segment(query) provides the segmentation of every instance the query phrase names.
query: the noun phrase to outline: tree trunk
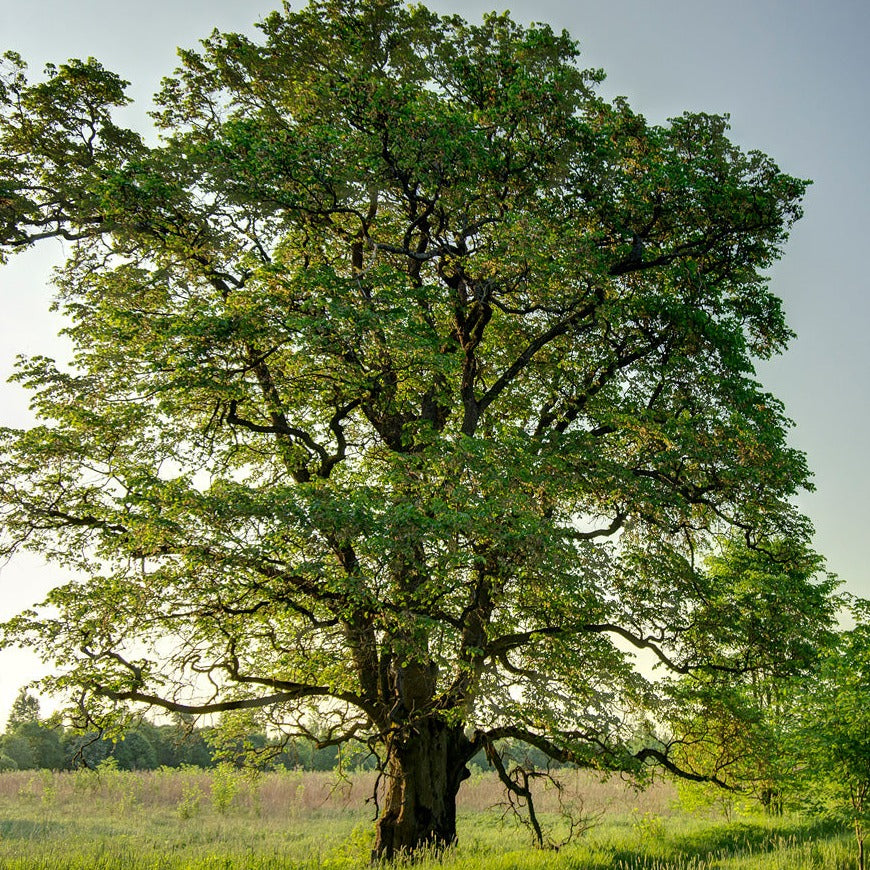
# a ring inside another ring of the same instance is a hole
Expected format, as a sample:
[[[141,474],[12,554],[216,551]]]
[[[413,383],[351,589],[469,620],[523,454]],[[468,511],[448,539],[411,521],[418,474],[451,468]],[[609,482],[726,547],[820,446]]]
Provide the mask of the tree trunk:
[[[422,718],[406,725],[401,731],[391,737],[387,746],[387,778],[383,812],[377,822],[373,860],[390,859],[427,847],[444,848],[456,841],[456,796],[461,782],[470,775],[466,765],[469,756],[470,744],[460,727],[450,726],[435,718]]]
[[[780,789],[772,787],[768,787],[761,790],[760,800],[765,811],[768,815],[773,816],[781,817],[784,811],[783,796]]]
[[[860,821],[856,819],[855,823],[855,827],[858,849],[858,870],[865,870],[864,834],[864,831]]]

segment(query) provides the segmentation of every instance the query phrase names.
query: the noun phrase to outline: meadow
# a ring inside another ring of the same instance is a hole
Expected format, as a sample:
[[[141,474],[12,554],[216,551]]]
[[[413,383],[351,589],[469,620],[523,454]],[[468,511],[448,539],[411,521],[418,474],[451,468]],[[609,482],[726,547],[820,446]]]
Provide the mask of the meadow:
[[[195,769],[124,772],[105,765],[101,770],[71,772],[27,771],[0,773],[0,866],[5,870],[292,870],[361,870],[369,865],[374,807],[370,800],[375,774],[359,772],[345,778],[332,773],[290,771],[248,775],[225,766],[209,772]],[[604,781],[586,772],[570,772],[565,779],[565,795],[589,829],[557,851],[533,849],[528,832],[505,813],[499,784],[493,773],[479,772],[462,786],[459,804],[459,845],[445,854],[428,856],[418,867],[457,870],[714,870],[846,870],[855,866],[851,834],[797,815],[773,819],[723,803],[690,809],[673,784],[661,781],[640,792],[616,777]],[[543,792],[538,806],[556,839],[565,832],[555,792]]]

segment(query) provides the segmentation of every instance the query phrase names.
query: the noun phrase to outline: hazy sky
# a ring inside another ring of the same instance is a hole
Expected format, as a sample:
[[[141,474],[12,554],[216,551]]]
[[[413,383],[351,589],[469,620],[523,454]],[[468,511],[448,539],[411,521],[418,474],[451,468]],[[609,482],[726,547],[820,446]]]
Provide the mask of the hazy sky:
[[[805,201],[805,218],[795,227],[784,258],[772,272],[772,288],[784,300],[790,323],[799,336],[786,355],[759,371],[764,384],[783,400],[795,424],[791,443],[807,452],[818,490],[799,502],[817,527],[816,545],[852,592],[870,597],[870,574],[863,553],[870,471],[867,453],[870,380],[870,281],[870,97],[870,2],[861,0],[649,0],[520,0],[516,3],[429,1],[431,8],[475,19],[485,10],[509,8],[518,21],[545,21],[579,39],[584,65],[606,69],[605,96],[626,95],[633,108],[657,123],[688,109],[731,114],[733,138],[745,148],[757,148],[773,156],[787,173],[815,181]],[[176,46],[191,46],[213,29],[253,31],[251,25],[278,5],[281,0],[151,0],[133,3],[126,0],[0,0],[0,49],[18,50],[36,72],[45,62],[92,56],[130,81],[136,104],[125,116],[126,123],[147,130],[146,109],[161,77],[174,70]],[[17,353],[63,353],[63,343],[54,337],[61,323],[47,311],[51,295],[46,286],[50,262],[62,256],[62,245],[51,241],[42,251],[22,257],[0,271],[0,425],[25,425],[27,398],[18,387],[3,384]],[[16,558],[0,570],[0,619],[41,598],[59,577],[32,557]],[[33,659],[21,653],[0,653],[0,723],[19,686],[37,673]]]

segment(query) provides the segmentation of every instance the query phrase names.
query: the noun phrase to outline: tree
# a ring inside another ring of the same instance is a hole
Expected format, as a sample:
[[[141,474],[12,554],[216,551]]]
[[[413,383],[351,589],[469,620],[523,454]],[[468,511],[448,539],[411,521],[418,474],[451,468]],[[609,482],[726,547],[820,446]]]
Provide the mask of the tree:
[[[60,769],[64,767],[65,761],[65,754],[62,746],[60,729],[44,722],[38,721],[31,721],[23,724],[8,733],[4,739],[23,740],[29,744],[32,761],[32,767],[40,769]],[[6,754],[16,757],[11,749]],[[21,770],[26,766],[22,763],[18,763]]]
[[[795,730],[793,752],[801,761],[799,777],[807,803],[816,811],[826,813],[846,822],[854,829],[857,847],[857,865],[860,870],[865,868],[865,839],[870,821],[870,626],[865,619],[870,613],[870,603],[858,601],[855,610],[861,621],[852,630],[843,632],[836,647],[828,651],[816,678],[810,682],[800,699],[800,727]]]
[[[155,770],[158,766],[157,752],[148,737],[146,730],[141,728],[129,729],[123,739],[114,745],[112,755],[116,760],[120,769],[125,770]]]
[[[45,769],[60,769],[65,761],[61,741],[60,730],[51,723],[43,721],[40,716],[40,707],[38,699],[29,693],[26,688],[22,688],[13,703],[7,722],[7,729],[0,739],[0,747],[5,755],[13,759],[18,769],[40,768]]]
[[[96,769],[111,756],[112,745],[111,741],[103,738],[102,733],[98,731],[85,732],[69,729],[64,731],[61,741],[64,757],[65,767],[73,769]]]
[[[35,644],[56,666],[45,687],[74,698],[79,715],[108,726],[131,705],[194,714],[248,711],[291,736],[322,727],[321,746],[362,737],[380,754],[386,779],[375,849],[379,857],[455,839],[455,798],[471,757],[483,748],[496,760],[500,739],[520,740],[563,762],[636,770],[654,761],[676,770],[666,741],[637,742],[641,722],[662,712],[662,695],[628,650],[643,650],[679,674],[773,667],[785,659],[778,637],[750,639],[738,664],[716,638],[734,614],[710,603],[701,558],[717,535],[735,529],[753,546],[774,537],[806,541],[810,529],[789,498],[809,481],[804,456],[787,446],[784,410],[753,378],[753,362],[781,351],[791,336],[765,271],[778,258],[806,186],[759,153],[729,143],[726,118],[688,113],[660,127],[595,92],[603,74],[580,69],[570,36],[494,14],[477,24],[388,1],[325,0],[265,19],[261,41],[215,32],[164,82],[154,119],[163,138],[153,147],[112,119],[126,83],[91,59],[47,68],[45,80],[29,83],[22,59],[8,53],[2,82],[0,240],[10,253],[52,236],[68,241],[69,259],[55,280],[76,356],[66,370],[43,356],[23,360],[17,378],[32,391],[39,426],[3,433],[2,498],[6,552],[28,546],[81,571],[81,579],[51,591],[47,606],[7,622],[4,643]]]
[[[706,560],[710,583],[705,592],[714,621],[705,626],[707,607],[696,609],[696,626],[702,635],[713,631],[725,611],[733,613],[730,622],[718,625],[717,643],[723,651],[730,648],[731,666],[723,672],[699,672],[682,676],[674,686],[672,732],[680,740],[674,743],[672,757],[683,756],[682,765],[707,772],[735,792],[749,793],[771,814],[781,814],[797,768],[804,762],[790,748],[799,721],[806,687],[837,637],[835,630],[839,609],[846,601],[835,593],[839,581],[825,571],[821,557],[792,541],[769,541],[759,548],[748,548],[743,540],[728,539]],[[759,667],[751,667],[752,647],[767,647],[781,643],[781,660]]]
[[[34,769],[37,765],[32,745],[27,737],[12,733],[5,733],[0,740],[0,754],[5,759],[10,759],[14,765],[11,769],[25,770]]]
[[[13,703],[7,721],[7,730],[13,730],[23,724],[30,722],[38,722],[40,719],[40,707],[38,699],[29,693],[25,688],[21,688]]]
[[[183,765],[191,765],[205,768],[214,766],[211,750],[206,740],[204,729],[196,728],[192,717],[184,714],[175,714],[173,724],[154,725],[149,722],[142,722],[139,726],[154,748],[157,756],[158,766],[177,767]]]

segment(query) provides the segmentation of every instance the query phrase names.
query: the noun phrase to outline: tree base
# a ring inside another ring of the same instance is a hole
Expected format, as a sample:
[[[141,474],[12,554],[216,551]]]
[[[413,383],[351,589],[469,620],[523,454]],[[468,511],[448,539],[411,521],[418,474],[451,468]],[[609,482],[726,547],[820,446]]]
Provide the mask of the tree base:
[[[389,860],[426,849],[439,850],[447,848],[456,842],[456,796],[462,781],[471,775],[466,766],[471,747],[461,728],[451,727],[436,719],[423,719],[415,722],[388,742],[387,779],[384,809],[376,824],[376,840],[372,855],[374,861]]]

